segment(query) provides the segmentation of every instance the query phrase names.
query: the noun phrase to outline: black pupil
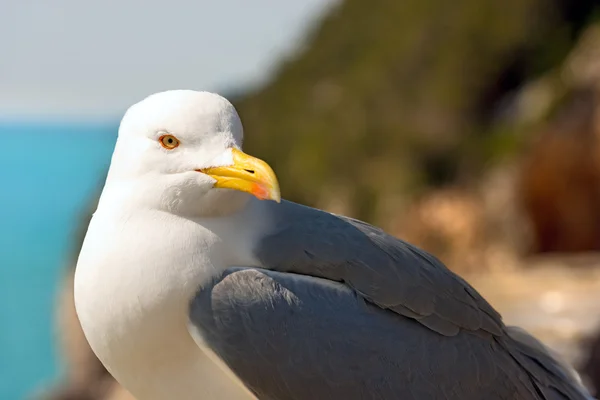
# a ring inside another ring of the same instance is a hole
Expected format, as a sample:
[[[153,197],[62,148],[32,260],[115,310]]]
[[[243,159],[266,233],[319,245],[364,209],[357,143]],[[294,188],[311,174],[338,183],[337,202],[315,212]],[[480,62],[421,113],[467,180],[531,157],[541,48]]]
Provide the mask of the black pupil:
[[[173,143],[173,139],[172,138],[168,138],[167,140],[169,144],[172,144]]]

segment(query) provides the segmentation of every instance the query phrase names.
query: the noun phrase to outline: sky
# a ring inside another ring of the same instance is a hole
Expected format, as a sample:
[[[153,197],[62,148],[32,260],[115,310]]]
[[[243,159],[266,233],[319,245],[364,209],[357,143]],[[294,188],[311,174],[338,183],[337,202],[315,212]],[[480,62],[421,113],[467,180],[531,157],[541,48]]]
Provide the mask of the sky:
[[[121,114],[130,105],[155,92],[170,89],[188,89],[217,91],[223,94],[258,85],[266,80],[279,60],[293,53],[301,44],[307,29],[334,4],[336,0],[144,0],[107,0],[97,1],[63,0],[0,0],[0,117],[110,117]]]

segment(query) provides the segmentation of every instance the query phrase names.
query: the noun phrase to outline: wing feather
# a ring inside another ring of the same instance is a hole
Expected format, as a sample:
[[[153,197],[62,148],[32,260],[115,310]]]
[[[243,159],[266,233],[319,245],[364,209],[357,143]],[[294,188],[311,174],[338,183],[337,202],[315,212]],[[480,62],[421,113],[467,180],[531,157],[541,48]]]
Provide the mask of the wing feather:
[[[452,336],[444,336],[425,328],[413,319],[401,317],[371,304],[342,284],[336,286],[322,279],[258,269],[229,269],[223,277],[200,291],[191,304],[190,321],[197,333],[260,400],[364,399],[407,400],[442,399],[455,400],[522,400],[545,399],[537,395],[534,382],[520,379],[527,375],[499,344],[487,337],[470,334],[464,331]]]

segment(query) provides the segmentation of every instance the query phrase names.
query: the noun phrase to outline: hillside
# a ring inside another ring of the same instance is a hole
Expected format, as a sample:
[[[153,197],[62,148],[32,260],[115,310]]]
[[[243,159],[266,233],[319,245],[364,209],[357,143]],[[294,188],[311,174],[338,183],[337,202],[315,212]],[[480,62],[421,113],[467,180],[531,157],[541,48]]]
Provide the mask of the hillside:
[[[344,1],[308,34],[303,51],[283,64],[268,85],[235,101],[245,125],[248,150],[261,155],[273,164],[281,179],[283,196],[312,205],[326,206],[334,201],[344,203],[344,211],[372,222],[383,223],[389,220],[390,206],[385,205],[387,199],[396,205],[429,187],[477,179],[488,163],[517,152],[524,139],[519,129],[501,116],[512,91],[560,64],[568,53],[584,25],[591,18],[594,1],[524,0],[493,1],[461,0],[450,2],[435,0],[424,2],[419,0],[366,2],[358,0]]]

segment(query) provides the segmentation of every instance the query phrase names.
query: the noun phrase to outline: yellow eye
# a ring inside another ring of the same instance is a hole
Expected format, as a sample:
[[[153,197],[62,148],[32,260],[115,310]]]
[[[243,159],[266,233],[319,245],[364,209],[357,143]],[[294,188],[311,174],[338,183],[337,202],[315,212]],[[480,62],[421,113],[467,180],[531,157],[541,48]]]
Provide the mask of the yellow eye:
[[[180,142],[179,141],[175,136],[166,134],[168,135],[162,135],[159,139],[160,144],[166,149],[171,150],[179,146]]]

